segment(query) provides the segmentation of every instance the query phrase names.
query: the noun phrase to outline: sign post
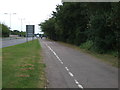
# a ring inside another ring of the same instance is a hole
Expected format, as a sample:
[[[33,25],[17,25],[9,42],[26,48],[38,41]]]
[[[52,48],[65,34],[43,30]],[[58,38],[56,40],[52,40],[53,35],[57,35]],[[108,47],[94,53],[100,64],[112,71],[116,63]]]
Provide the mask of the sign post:
[[[34,33],[35,25],[26,25],[26,40],[28,43],[28,37],[32,37],[32,41],[34,37]]]

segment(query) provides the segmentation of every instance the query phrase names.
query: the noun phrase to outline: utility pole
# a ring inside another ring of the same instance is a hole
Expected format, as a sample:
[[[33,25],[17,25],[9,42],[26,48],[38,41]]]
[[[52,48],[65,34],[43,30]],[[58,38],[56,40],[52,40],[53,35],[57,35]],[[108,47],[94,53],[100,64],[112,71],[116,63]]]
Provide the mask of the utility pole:
[[[20,18],[21,22],[21,38],[22,36],[22,32],[23,20],[25,20],[25,18]]]
[[[11,16],[17,14],[15,13],[5,13],[3,14],[10,15],[10,24],[9,29],[11,30]],[[10,32],[9,36],[10,34],[11,36],[11,31]]]
[[[5,13],[3,14],[10,15],[10,26],[9,26],[11,30],[11,15],[15,15],[17,13]]]

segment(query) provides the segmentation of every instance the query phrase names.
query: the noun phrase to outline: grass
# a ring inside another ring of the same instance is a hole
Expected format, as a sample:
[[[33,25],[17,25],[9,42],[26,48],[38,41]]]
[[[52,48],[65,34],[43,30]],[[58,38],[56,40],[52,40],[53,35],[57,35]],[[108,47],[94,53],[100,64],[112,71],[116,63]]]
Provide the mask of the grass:
[[[40,54],[41,48],[41,47],[38,40],[32,40],[34,41],[29,41],[29,42],[13,46],[3,48],[2,52],[3,56],[2,59],[3,57],[2,64],[2,73],[3,71],[2,76],[3,74],[2,83],[2,88],[44,88],[45,86],[45,73],[44,71],[45,65],[42,61],[41,52]]]
[[[111,65],[114,67],[120,68],[120,65],[118,65],[118,60],[119,62],[118,58],[111,54],[99,54],[95,52],[87,50],[88,49],[83,49],[77,46],[66,43],[62,42],[59,42],[59,43],[71,48],[73,48],[88,54],[93,56],[98,59]]]
[[[0,89],[2,89],[2,48],[0,48]]]

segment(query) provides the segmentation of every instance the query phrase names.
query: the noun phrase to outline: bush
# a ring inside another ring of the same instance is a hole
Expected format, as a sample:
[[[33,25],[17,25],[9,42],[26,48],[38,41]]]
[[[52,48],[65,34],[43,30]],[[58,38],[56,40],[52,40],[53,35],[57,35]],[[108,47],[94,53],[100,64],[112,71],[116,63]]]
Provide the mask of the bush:
[[[89,41],[86,42],[81,44],[80,47],[81,48],[88,50],[90,50],[92,48],[93,44],[93,42],[89,40]]]
[[[2,37],[9,37],[9,35],[10,31],[8,26],[4,24],[0,24],[1,27],[2,25]]]

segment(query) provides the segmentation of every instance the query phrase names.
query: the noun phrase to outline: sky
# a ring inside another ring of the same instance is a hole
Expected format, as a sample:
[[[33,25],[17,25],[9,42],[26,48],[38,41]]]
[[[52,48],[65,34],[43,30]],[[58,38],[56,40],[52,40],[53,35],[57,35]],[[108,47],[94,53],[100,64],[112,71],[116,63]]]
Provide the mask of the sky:
[[[9,28],[11,25],[11,30],[27,31],[26,30],[26,25],[35,25],[35,33],[41,33],[40,31],[40,27],[37,25],[39,24],[45,20],[46,20],[51,17],[52,11],[55,11],[56,5],[60,4],[61,6],[62,2],[61,0],[0,0],[0,22],[6,24]]]

